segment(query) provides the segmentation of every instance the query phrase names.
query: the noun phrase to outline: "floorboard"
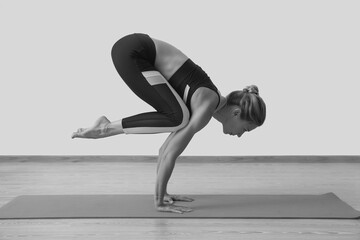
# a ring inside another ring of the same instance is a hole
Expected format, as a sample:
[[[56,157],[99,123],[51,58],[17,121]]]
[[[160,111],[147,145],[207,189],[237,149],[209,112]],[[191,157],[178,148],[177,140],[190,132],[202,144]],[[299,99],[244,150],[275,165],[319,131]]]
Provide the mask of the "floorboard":
[[[193,157],[189,156],[178,159],[168,187],[169,193],[180,194],[319,194],[333,192],[353,207],[360,211],[360,156],[273,156],[241,157]],[[0,239],[37,239],[171,239],[315,239],[360,239],[360,220],[252,219],[71,219],[39,220],[0,220]],[[0,156],[0,207],[18,195],[35,194],[152,194],[155,186],[156,157],[152,156]]]

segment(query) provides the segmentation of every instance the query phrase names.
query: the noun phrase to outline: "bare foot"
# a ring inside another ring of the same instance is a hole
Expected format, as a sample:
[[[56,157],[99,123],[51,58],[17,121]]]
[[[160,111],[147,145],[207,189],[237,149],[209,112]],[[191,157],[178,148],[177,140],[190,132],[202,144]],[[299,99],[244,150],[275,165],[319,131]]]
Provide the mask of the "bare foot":
[[[101,138],[109,136],[109,135],[106,134],[106,126],[111,122],[104,116],[100,116],[102,117],[98,118],[93,126],[89,128],[79,128],[76,133],[75,131],[72,135],[72,138],[90,138],[94,139]]]

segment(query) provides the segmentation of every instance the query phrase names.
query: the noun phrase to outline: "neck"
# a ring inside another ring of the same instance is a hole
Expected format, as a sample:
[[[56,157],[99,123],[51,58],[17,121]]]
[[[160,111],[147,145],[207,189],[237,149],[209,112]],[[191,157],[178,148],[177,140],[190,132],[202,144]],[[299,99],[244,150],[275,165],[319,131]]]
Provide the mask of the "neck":
[[[223,123],[225,119],[224,116],[226,114],[224,114],[226,110],[226,98],[222,97],[221,96],[220,105],[219,103],[219,108],[213,113],[213,117],[218,121],[221,123]]]

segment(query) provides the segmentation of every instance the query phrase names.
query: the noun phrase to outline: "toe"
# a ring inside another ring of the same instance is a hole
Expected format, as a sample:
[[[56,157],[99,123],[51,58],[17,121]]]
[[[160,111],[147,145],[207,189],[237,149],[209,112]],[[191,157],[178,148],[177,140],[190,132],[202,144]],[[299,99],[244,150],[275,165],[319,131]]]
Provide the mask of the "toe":
[[[84,134],[85,133],[81,133],[75,132],[74,134],[73,132],[72,138],[86,138]]]

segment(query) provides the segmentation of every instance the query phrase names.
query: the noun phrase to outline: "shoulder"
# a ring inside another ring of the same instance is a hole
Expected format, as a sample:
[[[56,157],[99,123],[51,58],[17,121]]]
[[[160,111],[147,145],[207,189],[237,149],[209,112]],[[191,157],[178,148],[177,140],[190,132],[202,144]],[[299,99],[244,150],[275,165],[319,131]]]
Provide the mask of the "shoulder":
[[[191,105],[192,111],[196,111],[195,112],[199,109],[207,109],[212,114],[215,110],[219,102],[219,98],[218,93],[217,93],[213,90],[206,87],[199,87],[194,93],[191,99]]]
[[[190,120],[188,124],[190,128],[192,128],[195,132],[199,131],[208,124],[208,123],[211,119],[214,112],[218,103],[219,99],[218,95],[213,90],[203,87],[199,87],[195,92],[192,97],[191,102],[192,114]]]

